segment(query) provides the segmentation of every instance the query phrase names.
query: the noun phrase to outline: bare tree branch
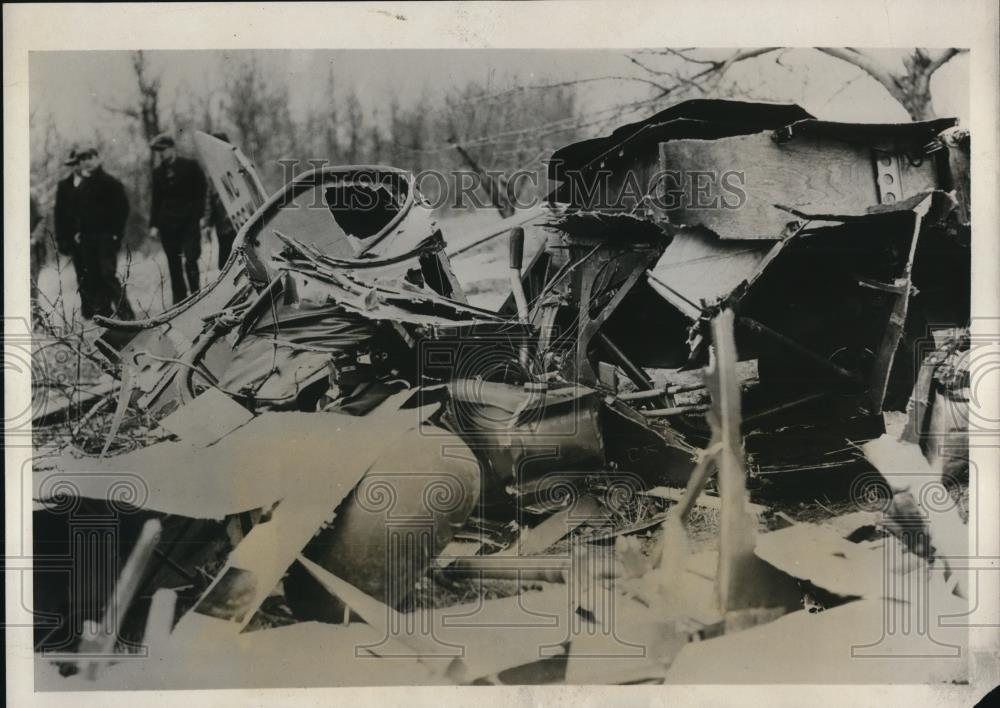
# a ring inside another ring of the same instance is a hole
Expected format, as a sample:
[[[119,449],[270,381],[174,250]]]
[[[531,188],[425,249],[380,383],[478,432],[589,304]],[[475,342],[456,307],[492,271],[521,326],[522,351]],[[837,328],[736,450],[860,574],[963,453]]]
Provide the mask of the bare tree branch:
[[[486,191],[493,205],[503,218],[511,217],[515,211],[508,198],[508,191],[506,185],[502,184],[492,175],[482,168],[474,158],[457,141],[453,146],[463,160],[481,179],[481,184]]]
[[[967,51],[959,48],[945,49],[932,57],[926,49],[914,48],[911,53],[903,58],[904,71],[893,70],[866,53],[851,47],[816,47],[817,51],[857,67],[884,87],[887,91],[907,112],[913,120],[928,120],[935,117],[930,91],[930,77],[942,66],[956,56]],[[679,72],[674,73],[649,66],[631,56],[627,57],[632,63],[658,76],[669,76],[680,85],[705,91],[706,87],[714,87],[734,64],[775,51],[779,47],[765,47],[739,50],[722,60],[713,60],[691,56],[688,49],[680,50],[668,48],[651,52],[657,55],[678,58],[702,68],[686,76]],[[660,98],[676,90],[676,86],[656,97]]]
[[[716,62],[715,68],[720,74],[724,73],[735,63],[750,59],[781,49],[781,47],[765,47],[746,50],[740,50],[734,53],[722,62]]]
[[[603,81],[628,81],[642,83],[652,86],[662,91],[668,91],[672,88],[646,78],[638,77],[608,75],[608,76],[591,77],[544,84],[538,84],[518,86],[499,92],[475,97],[456,102],[454,106],[458,106],[509,97],[514,94],[524,93],[528,91],[547,90]]]
[[[140,112],[132,108],[115,106],[108,104],[103,104],[104,109],[112,113],[125,116],[135,120],[140,120],[141,117]]]
[[[969,49],[950,48],[943,51],[934,59],[932,59],[928,67],[928,73],[932,74],[942,66],[956,56],[960,54],[967,53]]]
[[[884,67],[870,57],[856,50],[848,48],[817,47],[818,51],[856,66],[880,83],[896,98],[901,88],[895,77]]]
[[[699,64],[713,65],[717,62],[707,59],[700,59],[688,56],[685,52],[692,51],[691,49],[682,49],[678,50],[676,49],[666,48],[663,53],[666,54],[678,57],[688,62]]]

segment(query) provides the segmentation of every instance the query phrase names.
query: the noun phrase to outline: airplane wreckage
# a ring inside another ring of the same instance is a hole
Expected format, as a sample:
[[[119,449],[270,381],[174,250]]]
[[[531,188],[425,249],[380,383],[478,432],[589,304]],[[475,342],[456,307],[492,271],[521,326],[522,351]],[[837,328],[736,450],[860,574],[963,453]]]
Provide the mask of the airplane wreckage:
[[[201,133],[196,136],[200,157],[239,232],[235,250],[216,282],[156,318],[105,322],[99,347],[120,374],[119,393],[105,454],[130,409],[158,424],[156,442],[125,454],[41,459],[34,472],[36,558],[64,543],[82,508],[90,530],[71,545],[69,566],[36,567],[36,610],[54,619],[36,632],[37,647],[82,667],[112,669],[126,633],[156,655],[167,643],[207,662],[222,661],[217,643],[337,623],[377,656],[421,656],[426,636],[402,631],[405,604],[422,577],[457,574],[559,581],[567,570],[541,553],[582,523],[598,532],[638,499],[672,500],[664,533],[684,533],[681,523],[716,467],[723,516],[717,574],[701,598],[717,598],[715,612],[782,607],[769,621],[802,606],[802,576],[788,586],[738,561],[755,550],[744,522],[747,478],[770,485],[864,462],[858,450],[884,436],[883,410],[905,408],[935,327],[966,327],[969,317],[969,137],[952,119],[893,125],[833,123],[816,119],[797,106],[696,100],[555,152],[548,168],[556,187],[543,207],[510,231],[511,297],[495,312],[470,305],[452,269],[445,239],[408,171],[382,166],[326,167],[303,173],[269,196],[238,149]],[[486,639],[496,653],[495,629],[454,636],[437,624],[432,636],[466,644],[465,658],[423,661],[437,679],[466,682],[541,659],[539,655],[478,664],[471,646]],[[279,585],[297,624],[261,632],[242,632]],[[282,661],[289,682],[419,682],[407,672],[374,678],[367,669],[345,677],[326,664],[309,680]],[[196,687],[197,660],[187,660],[183,676],[122,679],[122,686]],[[719,636],[706,618],[693,629],[674,624],[669,637]],[[262,664],[226,667],[238,685]],[[334,651],[314,636],[287,634],[292,642]],[[622,187],[635,178],[649,189],[640,194]],[[77,575],[104,572],[96,584]],[[525,242],[537,252],[523,264]]]

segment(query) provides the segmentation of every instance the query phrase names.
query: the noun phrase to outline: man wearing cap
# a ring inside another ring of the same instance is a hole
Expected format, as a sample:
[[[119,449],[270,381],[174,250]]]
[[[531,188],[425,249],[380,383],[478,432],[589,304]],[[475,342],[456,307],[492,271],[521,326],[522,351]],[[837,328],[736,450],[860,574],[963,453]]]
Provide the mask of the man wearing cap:
[[[120,302],[125,316],[129,314],[116,274],[117,254],[129,208],[122,184],[101,169],[96,149],[88,146],[72,149],[64,164],[72,169],[71,173],[57,184],[54,211],[54,225],[56,244],[59,252],[72,258],[81,300],[81,315],[88,320],[95,314],[111,315]]]
[[[194,160],[178,156],[173,138],[167,134],[160,134],[150,142],[150,147],[159,157],[159,164],[154,168],[150,225],[150,236],[160,239],[167,258],[174,304],[199,290],[200,280],[198,261],[201,250],[200,220],[203,215],[206,195],[206,179],[200,167]]]
[[[77,150],[79,180],[74,187],[73,198],[76,233],[73,239],[74,262],[77,269],[83,316],[87,319],[91,313],[128,319],[132,319],[132,312],[117,274],[117,261],[129,211],[129,203],[122,183],[103,170],[97,148],[85,145]]]

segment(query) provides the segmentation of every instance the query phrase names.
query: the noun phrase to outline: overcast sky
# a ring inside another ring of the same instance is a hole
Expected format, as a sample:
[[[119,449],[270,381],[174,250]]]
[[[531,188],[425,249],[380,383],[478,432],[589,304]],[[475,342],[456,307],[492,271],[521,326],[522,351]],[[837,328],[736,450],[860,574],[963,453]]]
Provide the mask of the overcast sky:
[[[150,51],[149,62],[163,76],[163,98],[166,106],[194,90],[203,95],[219,88],[227,63],[244,61],[252,53],[272,80],[288,82],[293,117],[301,116],[306,106],[327,104],[326,79],[331,67],[339,92],[353,88],[366,108],[384,108],[393,92],[404,106],[426,95],[432,102],[437,92],[475,79],[500,92],[510,86],[613,76],[622,78],[579,85],[582,106],[595,111],[647,96],[650,87],[632,79],[649,75],[628,60],[629,50],[268,50],[264,51]],[[833,120],[874,122],[908,120],[905,113],[878,84],[853,67],[812,50],[796,49],[785,52],[776,63],[777,53],[735,65],[729,75],[754,90],[755,99],[799,102],[814,115]],[[89,52],[34,52],[30,58],[30,104],[36,117],[50,115],[62,134],[81,140],[116,124],[104,105],[134,102],[136,93],[128,52],[93,51]],[[935,106],[940,116],[956,116],[968,123],[968,57],[960,55],[937,73],[933,86]],[[900,53],[885,49],[878,54],[886,61],[898,61]]]

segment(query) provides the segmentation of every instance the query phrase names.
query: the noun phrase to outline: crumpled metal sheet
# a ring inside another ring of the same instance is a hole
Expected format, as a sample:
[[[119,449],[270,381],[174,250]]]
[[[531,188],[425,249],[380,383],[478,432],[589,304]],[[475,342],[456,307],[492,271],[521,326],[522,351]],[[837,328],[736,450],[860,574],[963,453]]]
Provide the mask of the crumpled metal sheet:
[[[675,233],[672,241],[649,273],[649,285],[690,319],[697,319],[705,308],[714,305],[743,283],[752,281],[766,263],[779,251],[783,242],[753,241],[723,241],[706,229],[683,229]]]
[[[254,400],[275,403],[291,400],[306,386],[327,373],[332,354],[349,351],[362,346],[373,334],[374,326],[368,321],[335,305],[313,308],[304,308],[282,305],[265,312],[247,336],[235,346],[231,362],[220,376],[219,387],[233,394],[248,393]]]
[[[548,657],[563,657],[566,641],[582,641],[602,629],[577,615],[578,598],[568,585],[551,585],[542,590],[525,592],[509,598],[466,603],[444,608],[420,610],[403,616],[407,621],[391,626],[388,634],[360,621],[337,625],[309,622],[236,634],[222,631],[223,627],[209,627],[206,634],[193,637],[176,630],[152,650],[155,660],[123,661],[104,667],[96,681],[87,681],[84,673],[62,678],[56,668],[37,655],[39,690],[123,690],[289,688],[391,685],[439,685],[455,683],[443,671],[457,659],[461,662],[464,683],[493,676],[513,667],[524,667],[528,675],[535,673],[535,663]],[[425,640],[425,652],[418,655],[402,641],[418,631]],[[499,633],[517,640],[497,642]]]
[[[819,222],[834,222],[839,223],[873,221],[881,216],[889,216],[917,210],[928,198],[931,200],[928,211],[932,218],[942,218],[958,206],[956,199],[950,194],[941,190],[922,190],[905,199],[889,204],[874,204],[858,210],[830,212],[819,211],[776,204],[777,208],[798,217],[809,221],[811,229]]]
[[[84,671],[68,677],[60,675],[58,668],[39,654],[36,658],[36,689],[40,691],[262,689],[295,689],[346,686],[432,685],[443,683],[427,667],[406,651],[406,647],[379,634],[375,628],[359,621],[346,626],[315,622],[301,622],[292,625],[242,633],[221,643],[207,637],[195,642],[172,642],[170,637],[149,649],[155,656],[136,661],[121,661],[104,667],[95,681],[88,680]]]
[[[377,445],[388,436],[383,423],[355,426],[367,418],[331,413],[267,412],[208,448],[180,442],[163,442],[129,453],[105,459],[64,456],[39,460],[34,467],[33,500],[45,503],[57,503],[68,496],[103,500],[112,499],[124,505],[195,518],[214,519],[271,505],[298,489],[312,489],[318,499],[325,496],[324,490],[343,484],[338,471],[351,469],[351,460],[362,438],[370,438],[368,445]],[[401,411],[400,417],[418,426],[424,414],[416,410]]]
[[[745,283],[747,287],[751,286],[776,257],[791,243],[802,236],[824,233],[822,228],[847,223],[872,223],[895,218],[904,213],[928,211],[927,221],[944,219],[955,207],[956,201],[950,194],[937,190],[926,190],[918,193],[907,199],[891,204],[871,206],[855,212],[815,212],[779,205],[775,207],[805,221],[809,228],[780,241],[749,240],[745,241],[721,239],[710,230],[702,228],[680,228],[674,234],[673,239],[653,268],[648,273],[648,280],[652,288],[690,319],[697,319],[705,309],[730,296]]]
[[[968,681],[968,629],[959,622],[949,623],[948,617],[965,617],[969,610],[967,603],[940,590],[940,573],[931,573],[931,599],[922,594],[920,601],[908,603],[868,599],[851,602],[818,613],[792,612],[770,623],[684,646],[665,676],[667,684],[763,684],[793,681],[804,684],[856,683],[877,684],[916,684],[962,682]],[[910,626],[910,631],[900,631],[902,626]],[[932,611],[928,618],[928,604]]]
[[[318,268],[307,272],[288,266],[289,272],[312,279],[312,283],[298,285],[300,298],[322,302],[333,302],[370,320],[381,320],[427,326],[450,327],[492,322],[498,323],[506,320],[492,312],[439,295],[428,289],[409,284],[405,281],[369,284],[360,282],[346,273]]]
[[[271,281],[282,264],[273,257],[286,245],[278,234],[292,235],[316,252],[336,259],[389,258],[412,251],[437,231],[432,212],[415,190],[412,174],[392,166],[326,166],[298,175],[270,197],[246,227],[247,265],[253,279],[263,282]],[[366,207],[375,206],[373,201],[361,200],[354,207],[349,197],[346,204],[339,204],[330,191],[354,186],[375,193],[392,192],[389,209],[370,212],[368,225],[362,216]],[[370,226],[373,232],[360,232],[360,226]]]
[[[251,163],[238,147],[200,131],[194,131],[194,143],[200,159],[234,227],[239,230],[267,199],[267,193]],[[242,244],[242,236],[236,242],[237,247]]]

